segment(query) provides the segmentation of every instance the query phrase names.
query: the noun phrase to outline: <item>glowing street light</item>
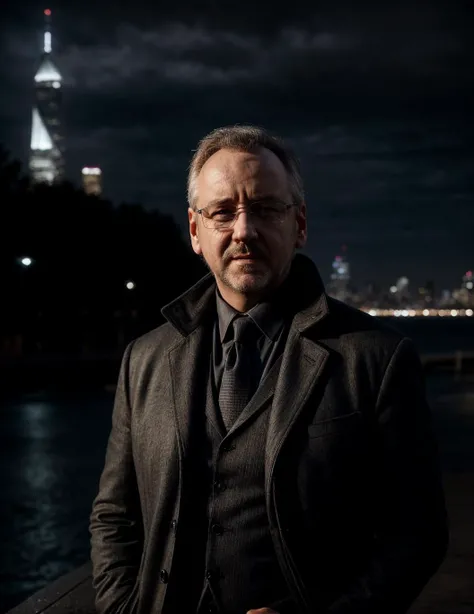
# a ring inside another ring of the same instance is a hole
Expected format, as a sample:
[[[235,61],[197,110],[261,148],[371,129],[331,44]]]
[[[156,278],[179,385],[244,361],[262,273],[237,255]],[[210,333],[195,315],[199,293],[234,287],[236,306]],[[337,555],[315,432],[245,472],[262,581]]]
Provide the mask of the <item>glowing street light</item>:
[[[135,287],[135,283],[133,281],[129,281],[125,283],[127,290],[133,290]]]
[[[33,264],[33,260],[31,258],[27,257],[24,257],[20,259],[20,263],[25,267],[29,267]]]

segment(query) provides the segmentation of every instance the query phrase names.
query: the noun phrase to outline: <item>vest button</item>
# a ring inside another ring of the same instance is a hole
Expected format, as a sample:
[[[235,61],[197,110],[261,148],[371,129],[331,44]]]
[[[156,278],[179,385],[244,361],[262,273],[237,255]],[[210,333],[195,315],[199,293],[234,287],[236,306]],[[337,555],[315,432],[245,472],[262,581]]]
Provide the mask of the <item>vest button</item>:
[[[167,571],[163,569],[163,570],[160,571],[160,579],[161,583],[166,584],[168,583],[169,576]]]
[[[211,530],[213,534],[217,535],[221,535],[224,533],[224,529],[221,525],[217,523],[213,523],[211,526]]]

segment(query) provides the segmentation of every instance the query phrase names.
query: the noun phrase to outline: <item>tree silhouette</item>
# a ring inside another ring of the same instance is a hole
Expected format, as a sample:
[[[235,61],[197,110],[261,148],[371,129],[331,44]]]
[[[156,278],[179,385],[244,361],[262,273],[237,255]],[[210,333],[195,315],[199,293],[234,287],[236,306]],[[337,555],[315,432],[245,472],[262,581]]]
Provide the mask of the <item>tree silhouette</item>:
[[[90,350],[112,348],[162,323],[161,307],[182,292],[205,273],[205,268],[184,240],[175,221],[157,210],[149,211],[138,205],[123,204],[116,206],[104,198],[88,195],[66,182],[59,185],[31,185],[27,177],[22,175],[20,162],[11,159],[4,147],[0,149],[0,226],[4,238],[0,243],[0,279],[2,289],[0,337],[5,348],[6,341],[21,335],[24,351],[79,351],[87,346]],[[26,256],[32,260],[31,266],[23,266],[20,260]],[[131,291],[125,285],[128,280],[134,283]]]

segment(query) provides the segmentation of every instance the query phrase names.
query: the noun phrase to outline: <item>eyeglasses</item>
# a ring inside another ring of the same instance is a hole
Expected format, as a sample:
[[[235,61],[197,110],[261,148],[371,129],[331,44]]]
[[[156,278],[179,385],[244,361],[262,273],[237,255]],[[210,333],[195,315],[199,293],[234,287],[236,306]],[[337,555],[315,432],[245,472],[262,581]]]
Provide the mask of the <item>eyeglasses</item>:
[[[252,218],[256,224],[278,224],[283,222],[289,209],[298,205],[295,203],[287,204],[279,201],[252,202],[245,210]],[[212,205],[195,211],[202,216],[203,225],[207,228],[217,230],[226,230],[232,228],[235,223],[237,218],[241,211],[237,211],[235,207],[227,205]]]

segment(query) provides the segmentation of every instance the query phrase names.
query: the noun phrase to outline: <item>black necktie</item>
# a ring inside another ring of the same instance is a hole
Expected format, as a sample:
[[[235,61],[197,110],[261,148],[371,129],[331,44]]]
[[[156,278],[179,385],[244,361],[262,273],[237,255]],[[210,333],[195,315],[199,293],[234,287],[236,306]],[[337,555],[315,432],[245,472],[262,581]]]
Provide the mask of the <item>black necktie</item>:
[[[234,341],[228,353],[222,378],[219,394],[219,403],[223,420],[227,430],[230,429],[252,396],[258,383],[259,375],[259,355],[256,344],[258,336],[258,330],[252,319],[247,316],[239,316],[233,321]]]

